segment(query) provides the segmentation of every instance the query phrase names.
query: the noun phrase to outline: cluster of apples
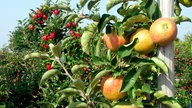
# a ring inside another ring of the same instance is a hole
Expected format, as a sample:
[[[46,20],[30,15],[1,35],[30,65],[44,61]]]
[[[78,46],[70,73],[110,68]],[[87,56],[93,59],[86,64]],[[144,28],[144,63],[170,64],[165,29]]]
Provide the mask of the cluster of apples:
[[[138,38],[139,42],[135,45],[134,50],[138,52],[139,53],[143,54],[147,54],[153,51],[156,46],[156,45],[161,46],[166,46],[175,40],[175,39],[177,35],[177,27],[175,22],[169,18],[160,18],[156,20],[155,20],[150,27],[150,29],[149,30],[145,28],[140,28],[133,33],[130,37],[129,41],[126,38],[125,40],[124,33],[122,36],[118,36],[116,32],[112,32],[108,34],[106,32],[104,35],[104,41],[108,49],[109,49],[112,51],[117,51],[119,47],[127,43],[128,42],[132,42],[134,39]]]
[[[52,14],[52,12],[46,13],[48,12],[43,12],[45,11],[41,9],[37,9],[33,15],[32,14],[32,19],[35,20],[35,21],[36,22],[32,24],[29,25],[29,30],[32,31],[33,31],[35,27],[35,23],[42,25],[43,24],[45,23],[45,19],[46,21],[49,15],[47,14]],[[56,9],[54,11],[53,9],[53,14],[58,15],[59,15],[59,11],[60,10]]]

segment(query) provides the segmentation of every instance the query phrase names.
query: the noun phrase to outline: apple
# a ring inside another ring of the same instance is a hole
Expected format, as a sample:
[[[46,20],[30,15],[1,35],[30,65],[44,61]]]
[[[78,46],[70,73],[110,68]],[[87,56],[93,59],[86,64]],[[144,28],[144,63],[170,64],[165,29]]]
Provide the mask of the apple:
[[[109,100],[118,100],[126,96],[126,92],[120,92],[122,86],[123,80],[123,76],[120,76],[116,77],[116,78],[111,75],[109,75],[104,77],[103,76],[101,83],[101,91],[104,97]]]
[[[192,1],[190,0],[179,0],[179,1],[183,6],[187,7],[191,7],[192,5]]]
[[[147,54],[151,52],[155,49],[155,45],[150,36],[149,32],[150,31],[144,28],[139,28],[136,32],[132,34],[130,38],[130,42],[131,42],[135,39],[138,38],[139,42],[134,46],[134,50],[138,52],[139,53],[143,54]]]
[[[177,35],[177,27],[175,22],[169,18],[160,18],[156,20],[155,20],[152,24],[149,31],[152,41],[158,45],[163,46],[165,46],[169,44],[174,41]]]

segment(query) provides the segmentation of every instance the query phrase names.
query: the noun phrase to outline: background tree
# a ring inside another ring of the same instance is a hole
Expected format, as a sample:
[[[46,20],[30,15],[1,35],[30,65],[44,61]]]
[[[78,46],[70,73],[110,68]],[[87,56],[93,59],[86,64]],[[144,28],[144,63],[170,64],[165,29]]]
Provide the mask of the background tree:
[[[190,104],[192,101],[192,82],[191,78],[192,76],[192,43],[192,34],[190,33],[189,33],[185,35],[183,40],[181,40],[175,41],[175,68],[176,86],[176,96],[179,101],[180,102],[182,106],[187,106],[189,102]]]

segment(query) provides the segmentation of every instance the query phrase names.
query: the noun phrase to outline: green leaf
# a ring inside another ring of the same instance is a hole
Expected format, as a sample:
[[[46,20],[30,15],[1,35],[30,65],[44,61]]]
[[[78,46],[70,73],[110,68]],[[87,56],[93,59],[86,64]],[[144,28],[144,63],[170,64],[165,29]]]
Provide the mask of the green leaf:
[[[89,1],[87,0],[80,0],[80,6],[82,7],[86,6],[84,5]]]
[[[80,22],[82,20],[86,18],[83,17],[77,17],[73,20],[77,23]]]
[[[91,10],[94,5],[100,1],[101,0],[91,0],[88,4],[88,9]]]
[[[92,19],[94,21],[99,22],[100,20],[100,14],[98,13],[99,14],[94,14],[90,15],[90,19]]]
[[[161,17],[161,12],[159,8],[158,4],[156,0],[147,0],[146,4],[145,5],[145,9],[147,13],[147,14],[151,20],[152,19],[155,20]]]
[[[68,108],[88,108],[88,105],[86,103],[82,102],[74,102],[70,104],[69,104]]]
[[[106,104],[108,103],[100,102],[96,102],[101,106],[98,108],[111,108],[110,105]]]
[[[130,56],[134,48],[134,47],[138,41],[138,38],[137,38],[129,44],[121,46],[118,51],[118,55],[119,59],[129,56]]]
[[[170,18],[176,23],[179,24],[182,22],[192,22],[190,18],[182,15],[183,16],[175,16]]]
[[[61,44],[59,43],[56,45],[52,45],[54,44],[50,43],[49,46],[51,50],[51,51],[55,57],[60,58],[61,57],[61,53],[62,47],[61,49]]]
[[[65,99],[66,99],[66,96],[65,95],[61,95],[57,100],[58,105],[60,103]]]
[[[61,73],[58,69],[52,69],[47,71],[43,74],[43,75],[40,81],[40,86],[53,76],[54,76]]]
[[[130,63],[137,66],[141,66],[148,65],[149,66],[150,65],[154,65],[154,62],[152,60],[143,58],[133,57],[132,56]]]
[[[69,23],[69,22],[78,17],[78,15],[76,14],[71,14],[67,16],[65,20],[65,24]]]
[[[82,79],[78,78],[79,79],[75,79],[73,82],[74,86],[82,91],[84,90],[85,86],[85,85]]]
[[[111,58],[111,50],[109,49],[108,48],[106,58],[109,60],[111,60],[112,56]]]
[[[107,58],[103,57],[92,56],[92,60],[95,66],[96,65],[110,65],[110,62]]]
[[[70,7],[62,5],[52,5],[51,4],[50,9],[54,9],[57,8],[62,10],[71,11],[72,11]]]
[[[104,70],[100,72],[94,77],[94,78],[89,85],[87,89],[87,90],[86,94],[89,95],[91,95],[89,94],[93,91],[91,90],[95,90],[94,89],[99,82],[100,79],[105,75],[113,71],[109,70]]]
[[[98,24],[98,28],[99,32],[100,32],[105,28],[106,24],[110,22],[112,20],[115,22],[117,22],[117,17],[115,15],[103,14]]]
[[[142,91],[148,93],[152,93],[153,91],[153,89],[152,91],[150,85],[145,83],[142,87]]]
[[[88,67],[90,66],[82,64],[81,64],[79,65],[75,65],[71,68],[71,72],[74,74],[80,71],[85,67],[89,68]]]
[[[62,52],[60,60],[63,64],[64,63],[66,62],[66,54],[65,56],[64,52]]]
[[[26,60],[36,58],[40,58],[44,59],[49,58],[49,55],[48,54],[44,54],[35,52],[33,53],[31,53],[24,56],[24,60]]]
[[[152,57],[151,59],[158,67],[162,69],[165,74],[168,75],[168,68],[165,62],[161,59],[157,57]]]
[[[101,55],[101,47],[102,41],[102,37],[100,37],[97,42],[95,52],[95,56],[100,57]]]
[[[140,14],[130,17],[127,18],[126,16],[124,20],[123,18],[123,23],[121,29],[122,27],[122,31],[124,31],[128,28],[130,28],[136,23],[144,23],[148,24],[150,21],[150,19],[146,16],[142,14]],[[118,32],[118,36],[121,36],[123,34],[119,34]]]
[[[157,91],[154,93],[154,97],[158,99],[162,98],[166,96],[164,92],[162,91]]]
[[[168,99],[169,100],[163,100],[161,103],[165,105],[169,106],[169,108],[182,108],[181,105],[176,102],[176,101]]]
[[[97,23],[93,23],[85,27],[85,30],[82,35],[81,40],[82,49],[85,53],[89,55],[90,53],[91,46],[90,43],[93,37],[96,35],[97,31]]]
[[[124,78],[121,90],[121,92],[126,92],[130,90],[134,85],[139,77],[142,71],[145,70],[145,67],[142,67],[137,70],[134,68],[127,73]]]
[[[120,8],[117,9],[118,14],[122,16],[126,16],[127,9],[128,3],[128,2],[124,3],[123,3]]]
[[[107,12],[113,7],[120,3],[123,3],[125,1],[123,0],[108,0],[106,7]]]
[[[62,94],[66,96],[74,95],[75,94],[79,94],[80,93],[79,90],[78,90],[74,88],[66,88],[64,89],[59,91],[56,93]]]

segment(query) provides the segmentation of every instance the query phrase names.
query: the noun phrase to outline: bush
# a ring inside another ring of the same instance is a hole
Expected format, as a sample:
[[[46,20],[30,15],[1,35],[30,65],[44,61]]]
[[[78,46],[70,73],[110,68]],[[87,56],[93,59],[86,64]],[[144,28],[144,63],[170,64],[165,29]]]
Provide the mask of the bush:
[[[39,97],[37,97],[39,92],[39,85],[38,85],[40,78],[42,75],[43,73],[41,72],[46,70],[45,65],[46,64],[44,64],[36,60],[31,60],[33,61],[27,62],[23,61],[23,56],[30,52],[28,51],[24,51],[16,52],[18,51],[12,52],[8,50],[5,50],[1,52],[0,57],[1,58],[0,63],[0,83],[1,81],[0,92],[1,104],[6,104],[7,107],[30,107],[34,105],[36,105],[36,101],[41,98]]]

